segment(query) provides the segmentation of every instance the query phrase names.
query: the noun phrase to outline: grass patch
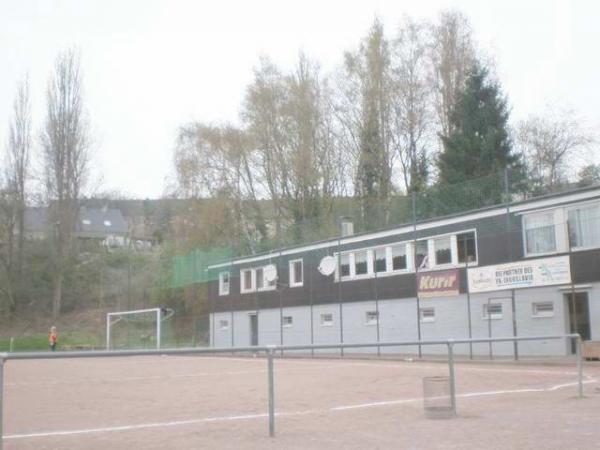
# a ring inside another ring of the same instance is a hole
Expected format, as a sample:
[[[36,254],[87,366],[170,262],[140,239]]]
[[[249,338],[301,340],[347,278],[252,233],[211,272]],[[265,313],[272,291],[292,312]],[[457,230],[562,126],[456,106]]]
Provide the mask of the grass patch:
[[[58,345],[58,350],[68,349],[69,348],[74,349],[79,346],[90,348],[97,348],[101,346],[97,336],[79,332],[59,334]],[[12,351],[16,352],[45,351],[49,350],[48,334],[33,334],[31,335],[13,337]],[[11,338],[7,337],[0,337],[0,352],[10,352],[10,342]]]

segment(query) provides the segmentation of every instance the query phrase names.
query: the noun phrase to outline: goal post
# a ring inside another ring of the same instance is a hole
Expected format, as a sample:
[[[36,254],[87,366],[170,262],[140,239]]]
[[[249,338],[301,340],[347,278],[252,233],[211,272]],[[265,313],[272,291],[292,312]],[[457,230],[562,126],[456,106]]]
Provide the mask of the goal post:
[[[130,343],[129,336],[132,330],[135,336],[134,341],[140,346],[146,346],[154,337],[155,343],[155,348],[160,350],[163,335],[162,322],[171,317],[174,312],[172,309],[162,308],[151,308],[149,309],[143,309],[126,311],[110,312],[106,314],[106,349],[109,350],[116,345],[115,326],[121,323],[128,337],[128,346]]]

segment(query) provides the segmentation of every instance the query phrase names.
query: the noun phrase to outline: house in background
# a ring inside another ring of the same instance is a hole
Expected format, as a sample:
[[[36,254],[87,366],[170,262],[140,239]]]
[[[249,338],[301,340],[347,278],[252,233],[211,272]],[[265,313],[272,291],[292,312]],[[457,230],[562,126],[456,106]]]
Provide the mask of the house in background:
[[[124,247],[128,245],[128,225],[119,209],[104,206],[101,208],[90,208],[85,206],[80,208],[79,217],[75,232],[76,237],[83,239],[96,240],[101,241],[102,245],[111,248]]]
[[[128,233],[128,225],[119,209],[106,207],[88,207],[84,206],[80,208],[79,217],[74,232],[76,237],[80,239],[95,240],[107,247],[112,248],[124,247],[129,244]],[[53,228],[50,222],[47,207],[31,207],[25,209],[25,238],[31,240],[35,240],[47,238],[51,235]]]

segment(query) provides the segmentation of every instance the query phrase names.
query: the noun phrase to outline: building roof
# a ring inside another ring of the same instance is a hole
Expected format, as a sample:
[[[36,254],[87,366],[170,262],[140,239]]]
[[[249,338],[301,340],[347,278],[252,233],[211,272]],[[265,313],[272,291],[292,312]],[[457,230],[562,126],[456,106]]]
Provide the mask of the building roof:
[[[106,207],[98,208],[81,207],[79,214],[79,219],[76,230],[78,234],[89,236],[122,235],[126,235],[128,231],[128,226],[119,209]]]
[[[109,235],[126,235],[128,232],[128,226],[119,209],[104,207],[81,207],[79,214],[79,219],[75,231],[79,236],[86,237],[105,237]],[[24,219],[26,232],[37,232],[44,233],[50,230],[49,216],[47,207],[30,207],[25,210]]]

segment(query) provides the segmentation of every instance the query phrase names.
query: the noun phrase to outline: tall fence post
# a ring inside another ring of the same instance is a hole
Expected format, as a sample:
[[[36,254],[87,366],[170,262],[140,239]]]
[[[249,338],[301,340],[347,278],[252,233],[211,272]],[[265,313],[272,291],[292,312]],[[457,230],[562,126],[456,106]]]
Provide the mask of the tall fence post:
[[[453,415],[457,416],[456,399],[455,373],[454,364],[454,356],[453,347],[454,343],[452,339],[447,341],[448,351],[448,358],[449,376],[450,388],[451,406]]]
[[[0,450],[4,449],[3,448],[3,410],[4,388],[4,365],[5,359],[0,355]]]
[[[582,352],[582,341],[581,337],[578,333],[574,338],[575,339],[576,353],[577,362],[578,380],[578,395],[581,399],[584,397],[583,386],[583,375]]]
[[[273,364],[274,346],[267,349],[268,369],[268,379],[269,401],[268,407],[269,413],[269,436],[274,438],[275,434],[275,410],[274,387],[274,371]]]

